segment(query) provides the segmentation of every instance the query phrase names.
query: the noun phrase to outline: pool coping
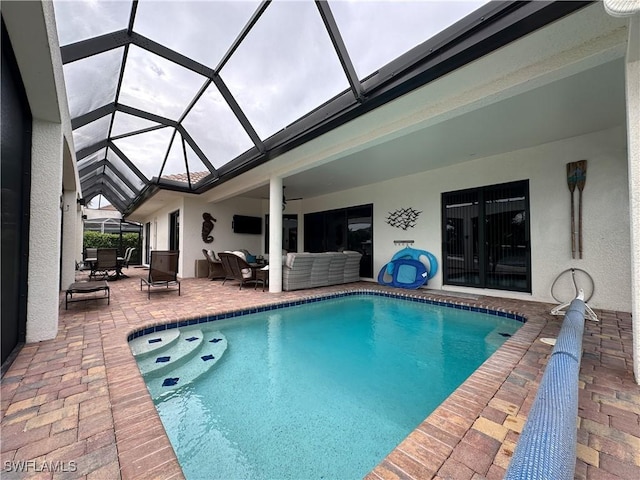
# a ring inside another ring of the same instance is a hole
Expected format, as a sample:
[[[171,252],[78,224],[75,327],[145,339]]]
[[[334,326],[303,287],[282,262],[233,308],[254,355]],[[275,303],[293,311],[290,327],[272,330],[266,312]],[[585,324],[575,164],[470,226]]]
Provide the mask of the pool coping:
[[[522,322],[522,327],[509,338],[415,429],[386,456],[365,478],[371,480],[394,478],[421,479],[434,477],[473,426],[517,364],[529,349],[547,323],[537,316],[514,310],[492,306],[485,302],[477,303],[430,294],[428,290],[406,292],[399,289],[348,287],[338,291],[317,292],[293,301],[282,300],[244,309],[231,309],[207,316],[193,316],[168,322],[164,321],[145,325],[127,332],[127,347],[130,340],[149,333],[239,317],[250,314],[354,295],[368,295],[397,298],[450,308],[494,315]],[[155,442],[167,441],[172,459],[165,459],[163,470],[181,469],[170,442],[131,352],[130,357],[143,384],[147,399],[151,404],[157,420],[153,422],[154,431],[162,427],[163,436],[155,438]],[[518,408],[511,405],[507,407],[511,412],[504,421],[513,424],[514,431],[519,434],[532,399],[524,406],[518,417]],[[148,459],[142,462],[136,460],[135,455],[129,456],[126,448],[119,460],[124,474],[129,464],[136,479],[140,477],[142,465],[148,465]],[[129,429],[119,430],[119,409],[113,408],[117,442],[129,440],[124,436]],[[504,426],[494,436],[505,438],[509,429]],[[510,458],[510,452],[505,452],[505,457]],[[114,407],[121,404],[114,401]]]
[[[394,478],[477,480],[502,479],[536,394],[553,347],[539,340],[558,336],[563,318],[549,314],[555,303],[538,302],[520,294],[514,298],[483,295],[482,290],[472,295],[426,288],[413,291],[378,285],[369,281],[274,294],[203,279],[184,279],[181,297],[174,291],[148,298],[140,291],[138,278],[146,272],[132,268],[125,279],[111,283],[112,305],[82,302],[64,310],[64,291],[59,294],[58,331],[55,339],[24,345],[0,381],[2,456],[4,462],[32,461],[30,469],[45,462],[74,462],[75,469],[54,478],[113,479],[183,479],[184,476],[127,341],[127,334],[144,327],[211,313],[227,312],[248,306],[260,306],[361,289],[407,294],[461,305],[476,306],[521,313],[528,321],[477,371],[405,440],[366,476],[371,479]],[[640,465],[637,453],[640,440],[640,388],[633,374],[632,318],[630,312],[597,309],[599,322],[586,321],[579,384],[578,437],[575,478],[640,478]]]
[[[526,324],[526,316],[512,311],[483,306],[470,305],[463,303],[457,303],[449,301],[439,301],[419,295],[415,295],[399,293],[392,293],[371,289],[359,289],[329,294],[319,294],[293,301],[283,301],[256,307],[234,310],[206,316],[195,316],[183,320],[160,323],[135,329],[126,336],[128,342],[141,336],[166,330],[203,324],[247,315],[323,301],[357,295],[366,295],[400,299],[437,306],[491,315],[515,320]]]

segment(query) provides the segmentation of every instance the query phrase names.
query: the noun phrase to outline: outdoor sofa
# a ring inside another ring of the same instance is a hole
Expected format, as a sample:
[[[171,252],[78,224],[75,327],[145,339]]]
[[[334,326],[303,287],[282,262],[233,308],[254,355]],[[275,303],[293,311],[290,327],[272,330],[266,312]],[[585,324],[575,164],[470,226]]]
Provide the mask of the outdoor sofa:
[[[299,253],[288,253],[282,269],[282,288],[286,291],[355,282],[361,280],[359,276],[361,253],[353,251],[343,251],[345,252]]]

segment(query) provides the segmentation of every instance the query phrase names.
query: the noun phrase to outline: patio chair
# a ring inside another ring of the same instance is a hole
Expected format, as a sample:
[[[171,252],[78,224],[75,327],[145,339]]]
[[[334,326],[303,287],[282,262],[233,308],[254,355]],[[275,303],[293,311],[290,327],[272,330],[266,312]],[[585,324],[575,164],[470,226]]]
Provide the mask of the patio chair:
[[[226,275],[223,265],[221,261],[215,257],[215,254],[212,250],[202,249],[202,253],[207,261],[208,269],[208,277],[210,280],[219,279],[224,279]]]
[[[177,276],[178,272],[178,265],[179,251],[170,251],[152,250],[151,255],[148,277],[147,279],[141,278],[140,285],[141,292],[144,285],[147,285],[149,299],[152,287],[164,287],[167,289],[171,286],[177,286],[179,297],[181,293],[180,281]]]
[[[236,254],[227,252],[220,252],[219,257],[222,263],[225,273],[225,277],[223,284],[228,280],[235,280],[240,282],[240,290],[245,283],[253,283],[255,289],[258,283],[262,283],[264,291],[264,279],[260,279],[256,278],[255,271],[246,261]]]
[[[114,248],[98,248],[97,250],[95,263],[93,263],[89,277],[94,278],[100,277],[102,279],[109,278],[118,279],[120,274],[120,267],[117,258],[117,250]],[[114,272],[111,275],[110,272]]]
[[[137,249],[134,247],[129,247],[125,252],[124,259],[122,263],[123,267],[124,267],[128,268],[133,252]]]
[[[118,257],[119,276],[126,278],[130,278],[124,272],[123,274],[122,268],[124,267],[128,268],[129,264],[132,254],[135,250],[135,248],[133,247],[128,247],[125,251],[125,253],[123,257]]]

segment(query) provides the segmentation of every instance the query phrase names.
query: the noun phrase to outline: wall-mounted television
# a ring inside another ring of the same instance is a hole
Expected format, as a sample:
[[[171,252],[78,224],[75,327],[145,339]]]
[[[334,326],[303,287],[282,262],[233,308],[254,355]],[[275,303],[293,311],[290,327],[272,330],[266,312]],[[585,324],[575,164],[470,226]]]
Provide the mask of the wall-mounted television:
[[[232,226],[234,233],[247,234],[262,234],[262,221],[261,217],[246,216],[240,215],[233,215],[233,221]]]

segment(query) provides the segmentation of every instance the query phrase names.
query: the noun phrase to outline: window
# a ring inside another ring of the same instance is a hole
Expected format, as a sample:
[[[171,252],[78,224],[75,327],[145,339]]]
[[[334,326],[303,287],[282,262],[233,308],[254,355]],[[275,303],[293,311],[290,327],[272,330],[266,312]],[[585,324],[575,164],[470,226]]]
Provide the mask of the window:
[[[148,264],[150,263],[151,239],[151,222],[146,222],[145,225],[145,263]]]
[[[284,214],[282,217],[282,248],[288,252],[297,252],[298,226],[298,218],[297,214]],[[270,224],[269,220],[270,216],[266,214],[265,219],[265,252],[269,252],[269,234]]]
[[[373,204],[365,205],[315,213],[305,214],[304,219],[304,250],[310,252],[337,251],[350,250],[357,251],[363,254],[360,265],[360,277],[373,278],[373,243]]]
[[[529,186],[526,180],[516,182],[446,193],[442,193],[442,208],[443,266],[444,284],[529,292],[531,291],[531,271],[529,230]]]
[[[179,250],[179,226],[180,214],[179,210],[170,214],[170,221],[169,244],[169,250]]]

